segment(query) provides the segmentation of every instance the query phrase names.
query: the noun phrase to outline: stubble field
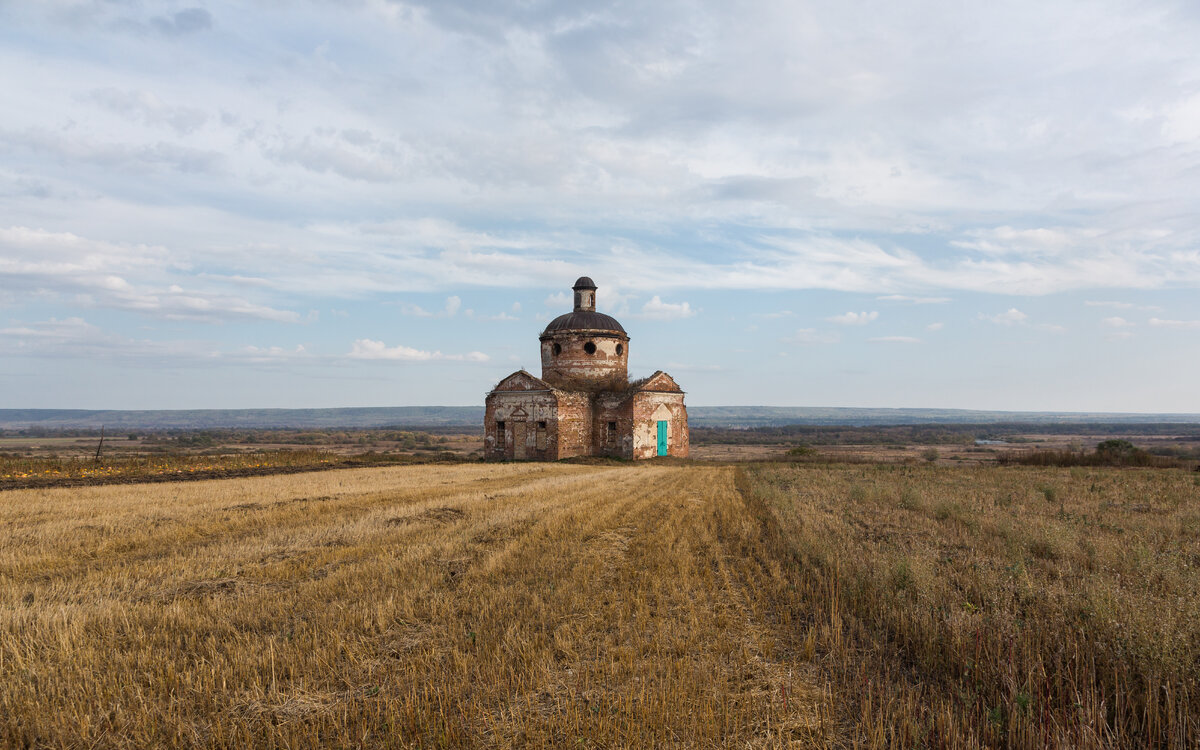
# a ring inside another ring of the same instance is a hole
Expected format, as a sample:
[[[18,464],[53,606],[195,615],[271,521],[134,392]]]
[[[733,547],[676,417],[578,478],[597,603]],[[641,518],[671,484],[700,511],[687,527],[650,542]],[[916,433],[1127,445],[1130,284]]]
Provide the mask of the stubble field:
[[[0,501],[0,746],[93,747],[285,747],[638,746],[823,745],[830,736],[829,701],[816,686],[814,670],[792,657],[792,624],[772,613],[772,595],[785,585],[782,570],[762,554],[756,523],[742,505],[731,467],[526,465],[478,465],[375,468],[200,482],[11,491]]]
[[[787,463],[727,465],[649,462],[644,464],[474,464],[393,466],[194,482],[12,490],[0,497],[0,746],[33,747],[1023,747],[1197,747],[1200,733],[1200,478],[1181,470]]]

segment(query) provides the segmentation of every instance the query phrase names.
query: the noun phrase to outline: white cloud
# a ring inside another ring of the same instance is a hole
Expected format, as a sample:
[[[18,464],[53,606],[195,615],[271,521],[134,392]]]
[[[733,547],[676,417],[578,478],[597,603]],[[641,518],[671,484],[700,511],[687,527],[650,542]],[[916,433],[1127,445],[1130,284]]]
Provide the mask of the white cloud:
[[[970,230],[965,234],[972,239],[951,242],[956,247],[973,250],[989,255],[1058,256],[1071,251],[1084,243],[1093,242],[1100,233],[1098,230],[1054,227],[1021,230],[1008,226],[1002,226],[984,230]]]
[[[1094,307],[1107,307],[1115,309],[1127,310],[1138,309],[1136,310],[1157,311],[1163,309],[1159,306],[1153,305],[1136,305],[1132,303],[1117,301],[1094,301],[1090,300],[1084,302],[1085,306]]]
[[[179,270],[163,246],[114,243],[87,239],[74,234],[21,227],[0,228],[0,279],[7,277],[13,285],[29,292],[48,293],[70,297],[83,306],[127,310],[168,319],[212,322],[234,318],[252,318],[291,323],[300,321],[301,316],[293,311],[279,309],[222,292],[186,290],[179,283],[165,284],[144,277],[161,277],[167,273]],[[134,283],[125,277],[139,274],[144,279]]]
[[[1174,328],[1200,315],[1187,296],[1200,287],[1197,143],[1200,17],[1186,2],[973,4],[948,14],[932,2],[878,7],[867,18],[847,4],[655,4],[632,16],[611,3],[345,3],[210,5],[207,11],[142,3],[7,3],[3,25],[25,43],[0,48],[2,69],[23,71],[5,80],[5,115],[0,138],[0,202],[6,222],[40,237],[0,236],[0,301],[16,320],[103,318],[166,340],[193,334],[189,321],[209,322],[210,349],[225,352],[257,339],[259,322],[305,322],[294,310],[349,309],[358,320],[378,317],[379,299],[420,293],[410,315],[448,315],[443,299],[488,287],[503,311],[519,289],[554,290],[553,314],[571,309],[567,283],[582,274],[600,281],[602,310],[638,314],[645,300],[713,299],[704,313],[723,317],[731,307],[802,309],[804,294],[751,297],[756,290],[837,290],[891,307],[966,301],[966,294],[1075,295],[1024,303],[1048,321],[1080,300],[1176,300]],[[306,331],[336,329],[346,322],[326,315]],[[971,299],[975,309],[1001,313],[1002,304]],[[451,339],[437,344],[450,352],[474,347]],[[1045,323],[1005,320],[1032,333]],[[867,304],[843,299],[826,310]],[[700,334],[684,320],[679,335]]]
[[[1067,327],[1056,324],[1051,324],[1041,323],[1033,326],[1034,328],[1056,334],[1063,334],[1068,331]]]
[[[401,314],[405,316],[427,318],[434,317],[435,314],[426,310],[418,305],[405,303],[406,304],[401,305]]]
[[[1101,321],[1102,325],[1113,328],[1125,328],[1134,327],[1135,324],[1121,317],[1108,317]]]
[[[145,91],[123,91],[110,86],[91,91],[86,98],[111,112],[151,125],[165,125],[180,135],[187,135],[204,125],[208,118],[204,111],[193,107],[167,105],[151,92]]]
[[[662,301],[659,296],[655,295],[642,306],[639,317],[660,320],[677,320],[692,317],[697,313],[693,310],[688,302],[670,303]]]
[[[302,344],[289,347],[250,345],[228,350],[213,342],[179,339],[160,341],[130,338],[107,331],[80,318],[72,317],[15,325],[0,329],[0,355],[52,359],[72,359],[81,357],[93,362],[103,361],[119,363],[123,367],[135,368],[162,366],[212,367],[216,366],[253,365],[320,366],[334,362],[337,358],[315,354]],[[480,361],[473,354],[462,357],[465,361]]]
[[[263,347],[251,346],[246,346],[230,355],[224,355],[230,358],[243,360],[256,363],[267,363],[287,361],[292,363],[296,360],[309,357],[309,353],[304,345],[298,345],[292,349],[276,346]]]
[[[944,327],[944,322],[935,322],[927,325],[926,329],[930,331],[941,331]]]
[[[897,335],[895,336],[885,336],[868,338],[868,342],[879,343],[893,343],[916,344],[921,343],[921,339],[909,336],[903,336]]]
[[[48,320],[26,325],[19,325],[0,329],[0,336],[41,339],[68,339],[77,338],[99,330],[80,317],[71,317],[60,320],[52,317]]]
[[[1011,308],[1005,312],[992,315],[979,314],[979,318],[1003,326],[1023,326],[1052,333],[1061,334],[1066,333],[1068,329],[1062,325],[1047,323],[1032,323],[1028,315],[1016,308]]]
[[[418,305],[407,303],[401,304],[401,314],[406,316],[423,318],[444,317],[454,317],[458,312],[461,307],[461,299],[457,296],[451,296],[446,298],[443,308],[441,311],[435,313],[427,310]],[[472,313],[468,309],[467,313]]]
[[[1151,318],[1148,322],[1149,326],[1176,329],[1200,329],[1200,320],[1173,320],[1167,319]]]
[[[784,343],[799,344],[832,344],[840,341],[840,336],[832,332],[821,332],[811,328],[797,329],[793,335],[781,339]]]
[[[851,312],[826,318],[831,322],[843,325],[864,325],[878,319],[878,312]]]
[[[383,342],[370,339],[360,339],[353,342],[351,350],[347,356],[352,359],[371,360],[388,360],[413,362],[446,361],[486,362],[490,359],[486,354],[476,351],[465,354],[448,355],[438,351],[427,351],[401,345],[389,347]]]
[[[1009,326],[1028,323],[1028,315],[1015,308],[1011,308],[1005,312],[989,316],[985,315],[980,316],[997,324]]]
[[[947,297],[916,297],[907,295],[895,294],[879,296],[875,299],[885,301],[904,302],[921,305],[926,304],[941,304],[951,302],[951,298]]]

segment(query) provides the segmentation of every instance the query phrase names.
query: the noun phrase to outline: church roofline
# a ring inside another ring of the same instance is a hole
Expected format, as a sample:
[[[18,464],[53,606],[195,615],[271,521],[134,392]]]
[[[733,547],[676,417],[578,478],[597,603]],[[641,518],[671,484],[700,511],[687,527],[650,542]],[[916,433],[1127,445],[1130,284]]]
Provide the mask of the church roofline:
[[[495,393],[514,392],[535,392],[548,391],[546,392],[561,391],[545,381],[522,368],[509,374],[503,378],[490,390],[488,396]],[[498,391],[499,387],[507,381],[518,375],[524,375],[538,385],[543,386],[542,388],[530,389],[523,391]]]
[[[682,394],[687,393],[678,384],[670,374],[661,370],[657,370],[649,376],[630,382],[629,389],[630,393],[645,392],[674,393],[678,393]],[[660,375],[666,377],[677,390],[663,390],[645,387]]]

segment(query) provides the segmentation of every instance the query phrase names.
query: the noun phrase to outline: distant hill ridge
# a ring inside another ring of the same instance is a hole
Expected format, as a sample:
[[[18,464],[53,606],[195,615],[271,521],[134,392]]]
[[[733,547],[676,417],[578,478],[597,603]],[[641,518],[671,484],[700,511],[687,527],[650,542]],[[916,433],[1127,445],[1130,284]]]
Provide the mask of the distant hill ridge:
[[[50,428],[93,428],[159,430],[182,429],[359,428],[388,427],[462,427],[482,424],[483,406],[411,406],[311,409],[102,410],[42,409],[0,409],[0,429]],[[945,409],[898,409],[830,407],[692,406],[687,409],[692,427],[754,427],[792,424],[864,426],[912,424],[1003,423],[1200,423],[1200,414],[1173,413],[1028,412]]]

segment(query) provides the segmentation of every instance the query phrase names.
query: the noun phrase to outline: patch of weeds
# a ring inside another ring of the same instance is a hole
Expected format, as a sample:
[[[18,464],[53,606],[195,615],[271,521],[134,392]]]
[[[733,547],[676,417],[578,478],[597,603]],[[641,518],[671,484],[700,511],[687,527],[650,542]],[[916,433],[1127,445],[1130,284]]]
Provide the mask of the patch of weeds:
[[[1020,713],[1025,714],[1029,714],[1032,702],[1031,694],[1024,692],[1018,692],[1014,697],[1014,701]]]
[[[901,508],[907,510],[922,510],[925,505],[924,501],[918,492],[911,488],[906,488],[901,493],[898,505]]]
[[[987,718],[988,722],[998,727],[1003,726],[1004,722],[1004,715],[1003,706],[998,705],[987,710]]]
[[[863,502],[867,500],[869,494],[866,488],[861,485],[854,485],[850,490],[850,500],[857,502]]]
[[[907,559],[901,559],[893,567],[890,576],[890,584],[892,589],[899,591],[907,590],[911,588],[914,582],[913,574]]]
[[[1034,557],[1041,560],[1057,560],[1060,556],[1060,552],[1055,542],[1048,537],[1042,536],[1029,541],[1027,548],[1030,554]]]
[[[1200,538],[1200,514],[1191,514],[1180,517],[1179,521],[1179,536],[1193,538]]]
[[[961,520],[964,513],[964,508],[957,503],[948,500],[939,502],[934,508],[934,517],[938,520],[942,521],[949,520]]]
[[[1047,502],[1053,503],[1058,501],[1058,492],[1056,488],[1051,486],[1044,486],[1039,488],[1039,490],[1042,494]]]
[[[1026,571],[1025,566],[1023,561],[1018,561],[1013,564],[1005,567],[1005,573],[1014,580],[1019,580],[1025,577]]]

